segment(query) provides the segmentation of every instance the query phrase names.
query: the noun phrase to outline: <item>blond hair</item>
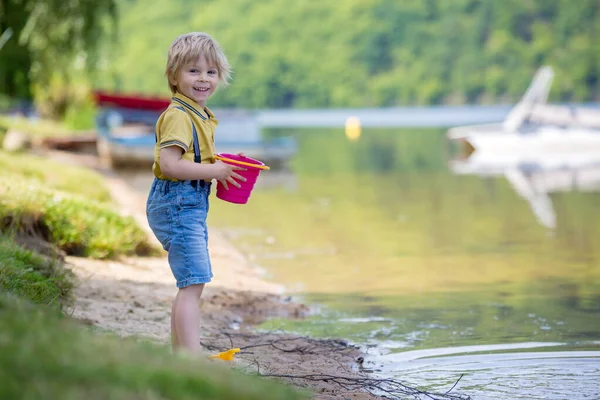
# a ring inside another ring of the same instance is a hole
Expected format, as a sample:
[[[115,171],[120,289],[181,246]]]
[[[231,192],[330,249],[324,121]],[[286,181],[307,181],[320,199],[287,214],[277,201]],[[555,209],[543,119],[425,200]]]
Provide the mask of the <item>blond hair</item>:
[[[172,43],[169,49],[165,75],[167,77],[170,89],[173,94],[177,92],[177,87],[171,83],[176,77],[182,67],[190,62],[194,62],[202,56],[210,64],[214,64],[217,68],[219,80],[219,86],[224,87],[228,85],[231,74],[231,68],[225,55],[221,47],[211,36],[206,33],[200,32],[191,32],[177,37]]]

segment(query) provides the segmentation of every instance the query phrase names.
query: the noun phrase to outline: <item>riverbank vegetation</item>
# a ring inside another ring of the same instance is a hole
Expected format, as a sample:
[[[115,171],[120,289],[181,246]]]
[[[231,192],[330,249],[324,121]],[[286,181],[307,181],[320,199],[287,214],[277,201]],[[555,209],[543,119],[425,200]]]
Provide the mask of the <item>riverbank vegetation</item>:
[[[15,155],[4,153],[0,159],[0,219],[4,231],[19,235],[37,236],[66,254],[104,258],[114,257],[120,255],[147,255],[153,251],[145,232],[134,221],[132,217],[121,215],[110,199],[109,193],[103,185],[101,176],[94,172],[82,169],[78,169],[40,158],[26,155]]]
[[[181,0],[162,6],[151,6],[148,0],[118,1],[121,37],[118,44],[104,51],[105,68],[96,84],[111,90],[169,94],[163,75],[166,50],[176,34],[192,30],[206,31],[214,35],[225,49],[234,68],[233,84],[210,101],[212,105],[263,108],[379,107],[405,105],[504,103],[515,101],[522,95],[537,68],[543,65],[552,65],[557,77],[551,96],[554,101],[583,101],[598,100],[600,96],[600,65],[596,56],[600,51],[600,43],[595,39],[600,25],[600,2],[589,0],[575,2],[538,0],[525,2],[514,0],[500,2],[488,0],[442,1],[351,0],[343,2],[290,2],[278,0],[267,3],[239,0],[191,5]],[[146,73],[140,75],[133,65],[144,65]]]
[[[62,17],[62,7],[42,15],[27,14],[27,3],[8,0],[14,12],[0,18],[0,32],[8,26],[17,27],[13,36],[2,50],[3,65],[0,69],[0,92],[12,97],[35,96],[41,112],[49,116],[86,115],[77,109],[89,108],[88,92],[92,89],[169,96],[164,74],[166,50],[176,35],[189,31],[207,31],[223,45],[234,69],[233,84],[216,95],[210,104],[221,107],[269,108],[383,107],[405,105],[514,103],[522,94],[538,67],[551,64],[558,76],[551,92],[551,101],[578,102],[598,101],[600,97],[600,75],[598,29],[600,25],[600,3],[594,0],[566,1],[559,0],[509,1],[474,0],[442,1],[349,0],[344,2],[290,2],[277,0],[267,3],[239,0],[193,4],[180,0],[158,5],[148,0],[106,0],[92,4],[78,3],[83,20],[72,26],[82,34],[64,35],[80,39],[56,43],[45,39],[69,27],[69,15]],[[28,33],[24,26],[35,17],[34,31]],[[58,57],[53,56],[62,48],[67,49]],[[139,65],[144,65],[144,74],[139,74]],[[39,91],[41,81],[49,83]]]
[[[144,232],[131,218],[119,214],[100,175],[88,170],[69,167],[35,156],[0,152],[0,323],[2,333],[0,343],[0,398],[21,399],[106,399],[198,399],[298,399],[306,397],[283,385],[238,372],[225,365],[205,360],[194,360],[170,354],[167,347],[136,338],[122,339],[110,333],[98,331],[68,316],[75,281],[74,274],[64,265],[64,254],[71,254],[99,258],[146,254],[152,251]]]

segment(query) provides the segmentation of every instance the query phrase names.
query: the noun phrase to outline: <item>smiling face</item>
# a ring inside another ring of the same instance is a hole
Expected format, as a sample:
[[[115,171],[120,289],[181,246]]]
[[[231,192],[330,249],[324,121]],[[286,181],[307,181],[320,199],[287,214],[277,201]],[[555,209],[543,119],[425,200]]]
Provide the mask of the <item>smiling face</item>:
[[[206,60],[206,58],[201,56],[196,60],[183,65],[179,70],[175,77],[170,80],[171,84],[176,87],[176,91],[195,101],[203,109],[206,105],[206,100],[213,94],[217,87],[219,82],[219,77],[217,67]]]

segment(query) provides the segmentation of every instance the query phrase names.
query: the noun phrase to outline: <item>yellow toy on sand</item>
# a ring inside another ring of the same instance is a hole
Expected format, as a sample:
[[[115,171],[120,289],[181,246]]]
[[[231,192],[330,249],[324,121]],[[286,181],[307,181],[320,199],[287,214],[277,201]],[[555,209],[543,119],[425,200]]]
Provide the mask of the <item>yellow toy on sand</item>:
[[[226,351],[220,353],[216,355],[209,356],[209,358],[217,358],[222,360],[229,361],[233,360],[233,355],[239,352],[240,352],[240,348],[233,348]]]

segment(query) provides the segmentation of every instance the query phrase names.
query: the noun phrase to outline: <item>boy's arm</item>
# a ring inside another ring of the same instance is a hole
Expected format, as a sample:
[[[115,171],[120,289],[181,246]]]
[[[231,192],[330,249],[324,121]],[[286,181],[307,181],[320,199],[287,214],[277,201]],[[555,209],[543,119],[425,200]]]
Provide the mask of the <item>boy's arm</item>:
[[[173,145],[165,147],[160,150],[160,168],[162,173],[168,177],[179,180],[209,180],[216,179],[220,181],[227,187],[227,182],[239,188],[240,184],[235,180],[245,181],[246,179],[234,171],[237,170],[244,170],[244,168],[227,164],[221,161],[217,161],[213,164],[202,164],[182,159],[183,151],[181,147]]]

